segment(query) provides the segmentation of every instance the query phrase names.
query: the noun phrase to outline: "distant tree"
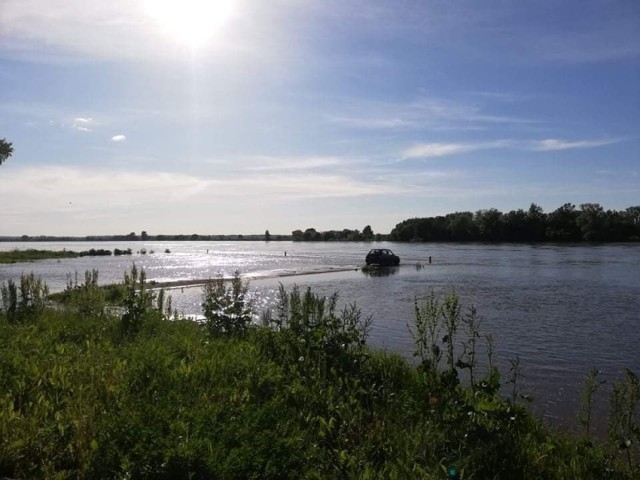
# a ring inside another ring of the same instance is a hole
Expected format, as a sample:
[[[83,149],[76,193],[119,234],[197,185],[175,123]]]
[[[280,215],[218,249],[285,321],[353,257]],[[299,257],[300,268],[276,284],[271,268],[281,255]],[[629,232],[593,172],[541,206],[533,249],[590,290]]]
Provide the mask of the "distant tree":
[[[13,148],[11,143],[6,141],[6,139],[2,138],[4,139],[0,139],[0,165],[5,161],[11,156],[13,152]]]
[[[475,226],[472,212],[455,212],[446,216],[446,227],[448,231],[449,237],[447,240],[460,241],[469,241],[474,239],[476,235],[475,230]]]
[[[527,239],[530,241],[543,241],[545,237],[546,221],[546,216],[542,208],[536,204],[532,203],[527,213],[526,219],[527,221]]]
[[[303,239],[306,241],[314,241],[319,240],[321,239],[321,235],[319,234],[315,228],[307,228],[303,234]]]
[[[368,226],[365,226],[362,232],[362,236],[364,240],[372,240],[374,236],[374,233],[370,225],[366,225]]]
[[[629,217],[631,221],[636,227],[640,226],[640,206],[634,206],[627,208],[625,211],[626,213]]]
[[[305,238],[303,238],[303,233],[300,229],[292,231],[292,240],[295,241],[301,241]]]
[[[264,235],[264,239],[265,241],[269,241],[271,240],[271,236],[269,232],[269,230],[266,230]]]
[[[607,216],[606,213],[601,205],[596,203],[586,203],[580,205],[581,211],[576,220],[576,222],[580,229],[584,240],[589,241],[604,241]]]
[[[141,234],[141,240],[143,240],[144,241],[148,239],[148,235],[146,231],[142,231]]]
[[[547,218],[546,239],[553,241],[570,241],[574,242],[582,239],[582,234],[576,220],[580,214],[576,209],[574,205],[570,203],[565,204],[549,214]]]
[[[137,240],[137,236],[136,236],[135,232],[131,232],[131,233],[127,235],[127,239],[130,240]]]
[[[474,219],[478,228],[481,240],[498,241],[502,239],[503,225],[502,219],[503,213],[494,208],[484,210],[480,210],[476,212]]]
[[[512,210],[503,216],[505,240],[510,241],[526,241],[530,240],[528,237],[529,232],[528,223],[528,214],[522,208],[517,210]]]

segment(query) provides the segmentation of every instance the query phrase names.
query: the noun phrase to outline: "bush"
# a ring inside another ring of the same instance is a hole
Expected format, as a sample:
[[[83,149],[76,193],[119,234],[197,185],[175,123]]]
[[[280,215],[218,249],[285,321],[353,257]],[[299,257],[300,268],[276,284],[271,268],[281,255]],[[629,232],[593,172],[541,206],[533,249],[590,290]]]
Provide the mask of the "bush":
[[[214,279],[206,283],[203,289],[203,297],[202,308],[206,327],[211,335],[240,335],[246,333],[251,322],[254,310],[251,300],[247,297],[248,287],[248,282],[243,282],[239,271],[235,271],[228,289],[225,285],[225,280],[221,274]]]
[[[9,280],[0,287],[0,295],[2,302],[0,311],[9,323],[21,323],[33,320],[39,316],[45,308],[45,304],[49,291],[48,286],[38,277],[32,273],[28,275],[21,275],[20,284],[16,285],[12,280]]]

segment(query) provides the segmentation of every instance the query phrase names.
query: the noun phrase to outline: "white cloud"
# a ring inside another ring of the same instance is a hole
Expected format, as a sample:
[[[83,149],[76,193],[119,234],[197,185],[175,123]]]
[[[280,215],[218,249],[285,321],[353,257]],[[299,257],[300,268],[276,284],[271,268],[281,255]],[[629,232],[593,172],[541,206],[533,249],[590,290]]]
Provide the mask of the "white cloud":
[[[364,181],[337,174],[312,174],[307,172],[269,173],[249,175],[245,173],[207,176],[203,175],[196,176],[171,172],[124,172],[99,169],[56,166],[40,166],[36,168],[9,169],[3,173],[3,181],[0,185],[0,202],[4,205],[14,205],[4,213],[28,216],[37,212],[59,213],[68,210],[67,197],[73,200],[74,208],[89,212],[100,212],[106,209],[136,206],[136,210],[157,210],[158,216],[167,204],[189,200],[190,204],[217,202],[226,203],[230,197],[247,199],[260,202],[267,197],[283,201],[304,198],[352,197],[401,193],[403,187],[390,185],[383,181]],[[109,203],[103,202],[108,197]]]
[[[116,142],[122,142],[126,140],[126,136],[122,134],[118,134],[111,137],[111,141]]]
[[[502,115],[496,115],[486,111],[483,107],[470,103],[463,103],[440,98],[426,98],[422,97],[412,101],[395,103],[385,102],[362,102],[358,104],[350,101],[351,106],[347,109],[326,117],[329,122],[350,128],[359,129],[415,129],[428,128],[432,130],[450,130],[454,129],[465,130],[495,125],[525,125],[535,123],[534,120],[524,118]]]
[[[407,149],[402,152],[402,159],[425,158],[439,157],[481,150],[511,147],[514,142],[507,140],[500,140],[498,141],[475,143],[425,143],[417,144]]]
[[[327,167],[336,167],[345,164],[346,160],[341,158],[335,157],[312,156],[306,157],[291,157],[287,156],[283,157],[269,156],[255,156],[244,159],[252,165],[245,168],[248,170],[257,171],[295,171],[302,170],[319,169]]]
[[[352,128],[371,129],[390,129],[415,126],[415,122],[413,121],[405,120],[401,118],[364,118],[341,116],[329,116],[328,118],[331,122]]]
[[[534,143],[533,150],[538,151],[554,151],[570,149],[593,148],[607,145],[619,142],[621,139],[588,140],[574,141],[570,141],[554,139],[546,139]]]
[[[594,148],[616,143],[622,141],[619,139],[568,141],[555,139],[543,139],[545,140],[533,141],[499,140],[495,141],[474,143],[420,143],[408,148],[401,152],[401,160],[420,158],[432,158],[472,152],[482,150],[492,149],[513,148],[521,150],[539,151],[541,152],[583,148]]]
[[[77,117],[72,121],[72,128],[76,130],[84,132],[88,132],[92,131],[92,127],[94,123],[93,118]]]

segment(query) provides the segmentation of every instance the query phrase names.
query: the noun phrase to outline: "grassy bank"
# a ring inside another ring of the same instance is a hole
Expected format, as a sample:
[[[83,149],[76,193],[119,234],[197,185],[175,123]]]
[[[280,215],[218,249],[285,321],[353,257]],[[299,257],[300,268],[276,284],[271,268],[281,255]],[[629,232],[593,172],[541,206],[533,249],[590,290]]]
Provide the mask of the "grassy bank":
[[[115,249],[113,252],[108,249],[92,249],[78,252],[67,250],[58,251],[30,249],[24,250],[15,250],[4,252],[0,252],[0,264],[27,262],[50,259],[57,259],[74,258],[86,256],[109,256],[113,254],[117,256],[120,255],[132,255],[131,249],[123,250]]]
[[[586,437],[574,438],[553,433],[517,402],[517,374],[503,381],[495,368],[483,373],[476,368],[474,334],[465,338],[464,355],[456,357],[452,347],[457,330],[478,328],[476,313],[464,314],[454,295],[417,304],[413,329],[420,366],[416,367],[397,356],[367,348],[365,341],[369,323],[354,306],[337,312],[335,298],[320,299],[308,291],[281,291],[278,310],[262,315],[262,326],[253,326],[246,285],[237,277],[230,285],[220,279],[205,286],[203,296],[204,324],[178,318],[164,295],[144,289],[144,274],[134,271],[124,278],[121,316],[106,315],[104,291],[97,287],[97,277],[87,273],[85,284],[69,286],[76,291],[65,309],[48,309],[42,300],[47,288],[31,276],[17,286],[2,287],[3,308],[0,317],[0,475],[15,478],[186,478],[255,479],[282,478],[569,479],[638,478],[638,460],[619,444],[596,445]],[[619,387],[620,412],[626,412],[633,388],[632,377],[628,387]],[[633,417],[618,416],[624,424],[611,431],[622,435],[636,428]],[[505,400],[499,396],[499,384],[509,382],[513,397]],[[465,388],[458,379],[463,376],[470,378]]]
[[[44,250],[28,249],[26,250],[15,250],[3,252],[0,252],[0,264],[5,264],[36,261],[39,260],[52,259],[75,258],[79,256],[79,253],[71,251],[56,251]]]

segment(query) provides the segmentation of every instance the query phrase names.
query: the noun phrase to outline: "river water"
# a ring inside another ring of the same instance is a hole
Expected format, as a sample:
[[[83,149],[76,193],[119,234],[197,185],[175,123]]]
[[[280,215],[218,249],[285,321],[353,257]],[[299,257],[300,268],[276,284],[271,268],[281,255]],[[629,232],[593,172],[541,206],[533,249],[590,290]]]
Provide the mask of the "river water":
[[[121,281],[124,271],[134,263],[146,270],[148,279],[162,281],[205,279],[221,273],[227,277],[237,270],[251,278],[250,289],[259,308],[273,306],[280,283],[289,288],[296,284],[327,296],[338,290],[343,303],[356,302],[364,314],[374,317],[369,344],[412,358],[413,344],[407,325],[412,319],[415,299],[424,299],[431,291],[440,296],[455,289],[465,307],[474,305],[483,319],[482,332],[493,336],[504,381],[509,374],[510,358],[520,357],[522,370],[521,391],[534,397],[533,409],[555,426],[576,428],[575,418],[586,373],[592,366],[600,369],[607,382],[599,393],[595,410],[600,434],[605,430],[607,391],[614,379],[621,377],[624,366],[640,374],[640,244],[590,246],[571,245],[334,243],[253,242],[106,242],[34,243],[0,243],[0,250],[27,249],[75,250],[129,248],[135,252],[131,257],[87,257],[0,266],[0,283],[32,271],[46,280],[53,292],[64,289],[68,273],[99,269],[101,284]],[[401,257],[401,266],[368,274],[359,270],[369,248],[390,248]],[[188,315],[200,314],[201,287],[174,288],[169,292],[180,311]],[[154,254],[136,254],[143,248]]]

